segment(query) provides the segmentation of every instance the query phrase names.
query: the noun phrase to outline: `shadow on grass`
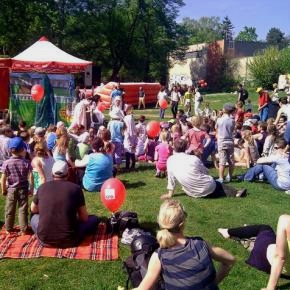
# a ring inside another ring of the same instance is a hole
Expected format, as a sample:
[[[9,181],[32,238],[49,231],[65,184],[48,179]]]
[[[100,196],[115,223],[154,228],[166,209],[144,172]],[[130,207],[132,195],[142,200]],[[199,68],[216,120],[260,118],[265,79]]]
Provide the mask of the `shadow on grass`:
[[[278,286],[277,289],[281,289],[279,290],[286,289],[290,289],[290,282],[287,283],[283,285]]]
[[[157,222],[143,222],[141,223],[140,224],[140,228],[144,229],[144,230],[149,232],[153,235],[155,236],[157,231],[158,229],[159,231],[159,226]]]
[[[141,181],[134,182],[130,182],[130,181],[125,179],[124,181],[122,178],[122,181],[124,184],[126,188],[126,189],[133,188],[141,187],[146,185],[146,183]]]

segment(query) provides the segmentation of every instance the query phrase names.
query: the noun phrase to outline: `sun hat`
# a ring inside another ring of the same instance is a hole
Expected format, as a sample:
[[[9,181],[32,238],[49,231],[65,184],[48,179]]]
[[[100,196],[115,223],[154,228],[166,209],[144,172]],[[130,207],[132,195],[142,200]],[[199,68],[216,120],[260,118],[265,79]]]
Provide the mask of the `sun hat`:
[[[257,93],[261,92],[263,89],[262,87],[258,87],[256,90]]]
[[[8,143],[8,147],[10,150],[13,149],[19,150],[24,149],[26,148],[26,144],[25,143],[21,137],[13,137],[12,139],[11,137]]]
[[[67,175],[68,173],[68,167],[67,162],[66,162],[62,160],[59,160],[55,162],[52,168],[52,173],[55,177],[56,176],[62,177]]]

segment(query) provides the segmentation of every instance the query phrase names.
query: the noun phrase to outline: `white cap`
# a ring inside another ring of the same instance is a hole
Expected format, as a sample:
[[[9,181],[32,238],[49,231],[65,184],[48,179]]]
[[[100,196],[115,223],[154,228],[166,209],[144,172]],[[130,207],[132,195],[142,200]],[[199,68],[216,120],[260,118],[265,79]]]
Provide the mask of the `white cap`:
[[[62,177],[67,175],[68,173],[68,167],[67,162],[60,160],[59,160],[55,162],[52,168],[52,174],[55,176]]]

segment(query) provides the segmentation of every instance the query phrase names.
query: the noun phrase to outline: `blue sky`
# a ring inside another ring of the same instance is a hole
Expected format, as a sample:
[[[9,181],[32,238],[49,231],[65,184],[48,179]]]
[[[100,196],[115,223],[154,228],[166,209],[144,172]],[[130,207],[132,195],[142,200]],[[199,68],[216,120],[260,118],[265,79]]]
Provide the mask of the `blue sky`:
[[[238,32],[243,29],[244,26],[249,26],[256,27],[256,32],[258,35],[258,40],[265,40],[267,34],[270,28],[275,27],[280,29],[286,35],[290,36],[290,0],[202,0],[184,0],[185,6],[181,8],[178,20],[180,20],[185,17],[197,20],[201,17],[205,16],[209,17],[214,16],[218,16],[221,20],[226,16],[228,16],[234,26],[234,35],[237,36]]]

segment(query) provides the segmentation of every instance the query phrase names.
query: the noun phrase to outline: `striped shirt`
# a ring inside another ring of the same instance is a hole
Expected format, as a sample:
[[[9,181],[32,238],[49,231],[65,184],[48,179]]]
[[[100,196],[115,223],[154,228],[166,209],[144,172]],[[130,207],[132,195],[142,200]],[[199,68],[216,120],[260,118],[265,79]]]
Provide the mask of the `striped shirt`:
[[[11,158],[5,161],[4,162],[2,166],[2,172],[7,176],[8,188],[28,188],[29,185],[28,176],[32,169],[31,165],[29,161],[21,157],[11,157]]]
[[[195,237],[193,238],[187,238],[186,244],[167,249],[161,248],[158,250],[158,254],[162,267],[162,274],[165,284],[165,290],[215,290],[219,289],[215,282],[216,274],[215,269],[210,254],[209,249],[206,243],[202,238]]]

